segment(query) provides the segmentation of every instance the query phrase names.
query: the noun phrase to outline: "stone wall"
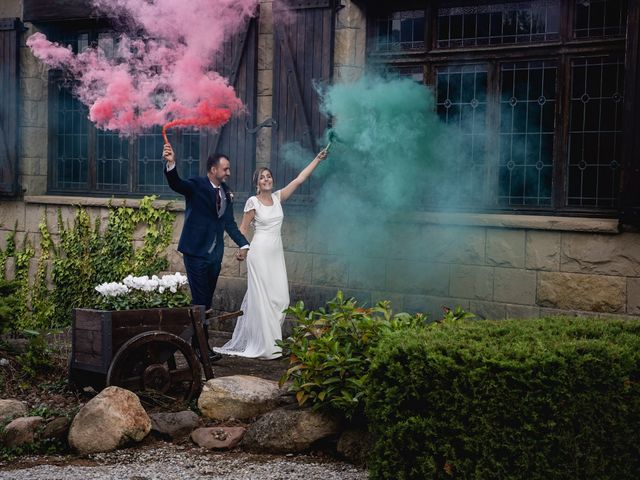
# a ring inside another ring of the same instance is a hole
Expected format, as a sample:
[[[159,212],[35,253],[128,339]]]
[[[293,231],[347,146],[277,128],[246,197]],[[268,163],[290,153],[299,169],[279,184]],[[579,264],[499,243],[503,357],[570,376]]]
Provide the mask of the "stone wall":
[[[20,18],[22,15],[22,0],[3,0],[0,4],[0,18]]]
[[[415,214],[388,228],[396,233],[394,241],[384,245],[372,238],[369,245],[354,245],[346,251],[332,247],[330,235],[322,239],[313,233],[310,224],[311,211],[302,206],[286,206],[283,237],[292,301],[303,299],[309,306],[316,306],[331,298],[339,288],[369,304],[385,298],[391,300],[396,310],[425,311],[438,315],[442,306],[460,305],[482,317],[501,318],[524,318],[549,314],[577,312],[604,315],[640,315],[640,233],[618,233],[614,220],[500,215],[449,215]],[[105,199],[46,196],[47,102],[46,73],[24,46],[24,39],[34,31],[28,24],[21,49],[20,182],[25,190],[24,198],[0,201],[0,247],[5,248],[7,232],[17,224],[19,242],[26,236],[37,245],[39,221],[45,216],[56,238],[56,208],[61,208],[65,219],[72,219],[76,204],[86,205],[93,216],[106,216]],[[334,79],[349,82],[363,73],[365,62],[365,16],[349,1],[337,14],[334,65]],[[258,123],[271,117],[273,36],[271,1],[262,1],[259,25]],[[246,265],[234,260],[235,248],[228,239],[222,273],[215,304],[222,310],[238,309],[246,287]],[[270,165],[271,133],[269,127],[259,130],[256,164],[261,167]],[[183,270],[181,257],[175,250],[183,220],[182,207],[178,201],[174,238],[169,255],[172,270]],[[240,206],[235,206],[239,221]]]
[[[47,187],[47,165],[48,97],[48,69],[35,58],[25,43],[27,38],[37,31],[31,24],[26,24],[27,29],[22,36],[20,44],[20,76],[19,123],[20,127],[19,150],[18,181],[23,190],[25,195],[40,195],[46,193]]]

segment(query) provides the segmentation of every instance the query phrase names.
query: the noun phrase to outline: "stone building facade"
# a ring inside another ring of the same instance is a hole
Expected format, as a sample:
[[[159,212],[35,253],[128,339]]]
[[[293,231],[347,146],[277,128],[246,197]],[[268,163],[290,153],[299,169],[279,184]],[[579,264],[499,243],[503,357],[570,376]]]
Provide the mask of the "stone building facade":
[[[373,272],[363,272],[360,260],[349,252],[331,250],[310,232],[307,205],[293,205],[285,208],[283,239],[292,300],[302,299],[313,307],[332,297],[340,289],[368,304],[381,299],[390,299],[396,311],[425,311],[437,315],[442,305],[459,305],[482,317],[495,318],[525,318],[558,313],[580,313],[593,315],[640,316],[640,235],[621,225],[618,215],[563,216],[501,213],[465,213],[409,212],[400,228],[415,241],[411,250],[390,251],[376,260]],[[4,248],[7,234],[17,225],[19,240],[26,236],[38,244],[38,222],[45,215],[54,234],[56,210],[60,207],[64,218],[72,218],[76,205],[84,205],[94,215],[105,216],[108,197],[51,195],[48,189],[48,78],[46,69],[35,59],[25,44],[26,38],[39,28],[27,21],[20,35],[17,180],[22,190],[18,196],[0,198],[0,245]],[[346,0],[336,12],[333,63],[333,81],[348,82],[361,76],[367,63],[366,50],[368,22],[366,1],[357,3]],[[273,78],[274,34],[272,1],[261,0],[258,27],[257,96],[257,123],[273,117]],[[220,309],[229,310],[239,306],[246,283],[245,267],[234,260],[235,246],[228,243],[215,303]],[[272,135],[268,128],[261,128],[256,135],[256,167],[271,165]],[[182,261],[175,249],[182,224],[183,206],[177,201],[175,208],[178,214],[170,259],[172,269],[183,270]],[[13,0],[0,5],[0,17],[22,17],[23,3],[19,0]],[[408,268],[417,273],[409,281],[405,273]],[[126,204],[135,205],[137,200],[129,198]],[[119,195],[114,203],[126,201]]]

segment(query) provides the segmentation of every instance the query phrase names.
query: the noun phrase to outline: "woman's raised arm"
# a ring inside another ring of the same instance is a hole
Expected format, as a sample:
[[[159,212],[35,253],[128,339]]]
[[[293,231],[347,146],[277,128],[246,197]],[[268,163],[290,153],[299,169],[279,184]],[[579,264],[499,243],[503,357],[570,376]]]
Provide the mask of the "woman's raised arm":
[[[280,201],[283,202],[287,200],[297,189],[301,185],[307,180],[320,162],[327,158],[328,153],[326,149],[322,149],[317,155],[299,174],[295,179],[291,181],[288,185],[280,190]]]

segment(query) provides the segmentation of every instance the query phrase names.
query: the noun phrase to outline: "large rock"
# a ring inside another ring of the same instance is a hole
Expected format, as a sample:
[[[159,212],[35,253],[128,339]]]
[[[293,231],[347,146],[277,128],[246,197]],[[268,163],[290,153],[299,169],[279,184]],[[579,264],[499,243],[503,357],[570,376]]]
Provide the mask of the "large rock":
[[[5,428],[3,439],[3,444],[8,447],[16,447],[25,444],[33,443],[36,438],[36,430],[41,425],[44,420],[43,417],[37,416],[33,417],[23,417],[17,418],[10,422]]]
[[[198,426],[200,419],[198,415],[192,411],[187,411],[172,413],[157,413],[149,415],[152,423],[152,432],[156,433],[163,437],[168,437],[173,440],[181,438],[188,435]]]
[[[41,438],[46,439],[57,439],[61,440],[65,439],[68,435],[70,423],[69,419],[66,417],[56,417],[49,421],[44,428],[41,433]]]
[[[105,389],[92,399],[81,409],[73,420],[68,437],[70,447],[83,454],[111,451],[128,443],[141,441],[151,431],[151,421],[142,406],[138,398],[133,392],[113,386]]]
[[[234,448],[240,441],[245,433],[246,429],[242,427],[208,427],[194,430],[191,434],[192,441],[202,447],[208,449],[214,449],[218,450]]]
[[[220,420],[226,420],[232,418],[242,420],[247,420],[274,409],[280,404],[282,392],[276,382],[251,376],[239,375],[212,379],[207,381],[198,400],[198,407],[203,415],[211,419]]]
[[[333,416],[308,410],[288,409],[277,409],[262,416],[255,422],[249,426],[242,442],[243,447],[253,451],[277,453],[301,452],[309,449],[314,443],[332,436],[337,436],[341,430],[341,425],[339,419]]]
[[[337,444],[337,452],[353,463],[359,465],[366,465],[368,461],[369,455],[373,446],[373,436],[367,431],[369,430],[362,428],[364,429],[350,429],[343,432],[340,437]]]
[[[27,412],[27,407],[25,403],[21,401],[12,399],[0,399],[0,424],[4,423],[14,418],[25,416]]]

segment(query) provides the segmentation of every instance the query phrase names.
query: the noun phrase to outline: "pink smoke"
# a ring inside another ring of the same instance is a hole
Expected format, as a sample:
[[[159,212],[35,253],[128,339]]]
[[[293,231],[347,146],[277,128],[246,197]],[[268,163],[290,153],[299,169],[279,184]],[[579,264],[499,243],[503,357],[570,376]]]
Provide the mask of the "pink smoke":
[[[89,117],[99,128],[117,131],[125,135],[131,135],[156,125],[172,126],[177,125],[218,128],[226,123],[234,113],[240,112],[244,106],[227,80],[210,69],[216,53],[222,49],[224,41],[236,33],[255,12],[258,0],[191,0],[184,2],[177,0],[93,0],[94,5],[100,13],[108,16],[127,19],[131,30],[144,32],[141,38],[134,38],[124,33],[118,38],[115,53],[109,57],[101,48],[89,48],[75,55],[69,48],[51,42],[41,33],[33,34],[26,43],[37,58],[50,67],[62,69],[72,80],[74,94],[89,107]]]

